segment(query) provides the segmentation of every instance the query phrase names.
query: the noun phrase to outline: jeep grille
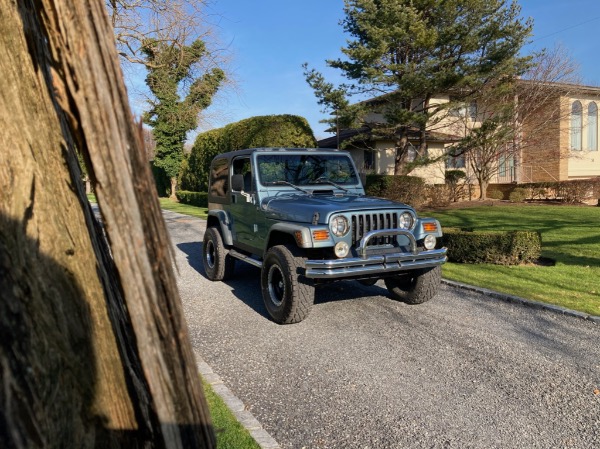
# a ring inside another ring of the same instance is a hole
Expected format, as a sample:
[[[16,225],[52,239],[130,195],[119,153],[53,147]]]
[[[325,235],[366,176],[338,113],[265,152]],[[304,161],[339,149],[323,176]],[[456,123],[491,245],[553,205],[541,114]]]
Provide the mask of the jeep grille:
[[[358,244],[365,233],[373,230],[388,229],[397,229],[399,224],[398,213],[394,212],[387,212],[385,213],[369,213],[353,214],[351,217],[351,223],[352,241],[353,245]],[[367,245],[372,246],[393,244],[395,242],[396,236],[382,236],[384,237],[372,238]]]

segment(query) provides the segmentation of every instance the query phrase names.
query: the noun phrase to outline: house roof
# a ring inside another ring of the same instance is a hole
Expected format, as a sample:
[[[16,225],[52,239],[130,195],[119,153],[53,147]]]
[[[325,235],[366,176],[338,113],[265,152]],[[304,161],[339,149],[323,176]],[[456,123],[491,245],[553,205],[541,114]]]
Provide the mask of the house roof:
[[[339,142],[341,143],[352,139],[356,139],[355,142],[360,143],[370,142],[384,139],[374,137],[371,127],[365,127],[342,130],[339,135]],[[453,142],[460,140],[460,136],[453,135],[439,132],[427,131],[426,135],[427,141],[434,142],[441,142],[446,143]],[[317,144],[319,148],[337,148],[338,144],[338,138],[336,134],[334,136],[319,140]],[[420,137],[420,129],[411,126],[408,131],[408,137],[409,141],[418,141]]]

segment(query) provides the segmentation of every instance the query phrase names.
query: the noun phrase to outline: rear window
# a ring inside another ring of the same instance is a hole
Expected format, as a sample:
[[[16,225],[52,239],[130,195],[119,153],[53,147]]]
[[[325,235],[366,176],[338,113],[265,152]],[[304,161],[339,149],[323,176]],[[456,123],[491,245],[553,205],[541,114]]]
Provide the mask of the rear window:
[[[220,158],[213,160],[211,165],[210,176],[210,184],[209,195],[217,197],[225,197],[228,189],[228,162],[227,158]]]

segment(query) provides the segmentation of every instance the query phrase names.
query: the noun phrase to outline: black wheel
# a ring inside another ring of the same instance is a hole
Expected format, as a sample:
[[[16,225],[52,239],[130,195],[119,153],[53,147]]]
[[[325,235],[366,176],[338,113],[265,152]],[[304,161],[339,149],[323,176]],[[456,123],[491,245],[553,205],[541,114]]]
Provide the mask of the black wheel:
[[[235,259],[228,254],[225,247],[221,236],[218,230],[213,227],[208,227],[204,235],[202,257],[203,255],[203,263],[208,279],[212,281],[219,281],[226,280],[232,277],[235,265]]]
[[[309,315],[314,299],[314,287],[305,276],[305,259],[296,254],[296,248],[280,245],[270,248],[264,258],[261,275],[261,284],[262,294],[266,309],[275,322],[282,324],[288,324],[300,322]]]
[[[387,288],[393,298],[409,304],[420,304],[430,300],[437,294],[441,281],[441,266],[436,267],[410,271],[406,273],[392,277],[385,278],[384,281]]]

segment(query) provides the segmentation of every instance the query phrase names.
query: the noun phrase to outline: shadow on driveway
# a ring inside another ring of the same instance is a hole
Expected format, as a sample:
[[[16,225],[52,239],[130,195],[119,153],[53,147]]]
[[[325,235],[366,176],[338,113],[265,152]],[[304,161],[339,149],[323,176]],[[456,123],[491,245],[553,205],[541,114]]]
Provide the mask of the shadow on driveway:
[[[223,282],[231,288],[234,295],[261,316],[270,319],[263,302],[260,284],[260,270],[256,267],[241,261],[236,261],[234,278]],[[330,302],[365,299],[375,296],[388,296],[388,290],[377,285],[366,287],[355,281],[341,281],[333,283],[317,286],[315,290],[315,305],[324,304]],[[184,242],[176,245],[187,257],[187,261],[192,268],[206,278],[206,273],[203,266],[202,257],[203,242]]]

